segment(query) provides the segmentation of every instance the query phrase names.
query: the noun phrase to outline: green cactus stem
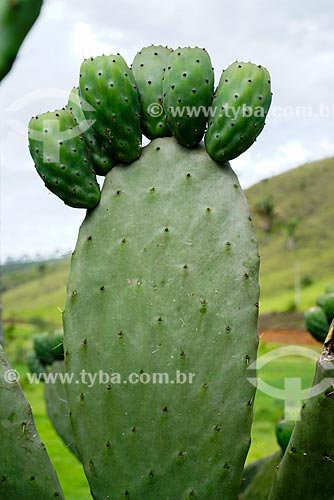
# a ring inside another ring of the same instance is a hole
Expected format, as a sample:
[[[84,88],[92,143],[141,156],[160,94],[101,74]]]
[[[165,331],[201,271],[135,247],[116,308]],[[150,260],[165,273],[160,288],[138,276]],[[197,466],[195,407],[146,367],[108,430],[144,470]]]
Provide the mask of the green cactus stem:
[[[283,454],[281,449],[272,455],[260,459],[248,465],[244,471],[241,491],[238,497],[238,500],[267,500],[272,486],[274,476],[277,468],[282,458]]]
[[[0,498],[4,500],[48,500],[52,499],[65,500],[56,475],[48,456],[44,445],[40,439],[33,420],[31,409],[18,382],[8,382],[8,374],[13,372],[4,351],[0,345],[0,434],[1,450],[0,473]]]
[[[29,31],[32,27],[39,15],[42,5],[42,0],[1,0],[0,5],[0,82],[10,70],[15,60],[20,47]]]

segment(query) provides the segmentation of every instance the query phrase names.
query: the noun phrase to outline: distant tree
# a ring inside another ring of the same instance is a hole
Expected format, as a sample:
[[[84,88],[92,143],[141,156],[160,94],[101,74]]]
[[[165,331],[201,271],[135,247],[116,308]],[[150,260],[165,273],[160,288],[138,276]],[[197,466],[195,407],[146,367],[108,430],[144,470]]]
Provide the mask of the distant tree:
[[[292,218],[282,223],[282,225],[287,235],[286,246],[288,250],[293,250],[295,246],[296,234],[298,228],[300,224],[300,219],[296,218]]]
[[[314,283],[314,281],[312,277],[306,274],[301,277],[301,286],[302,288],[306,288],[310,286]]]
[[[273,225],[276,217],[275,204],[272,197],[266,197],[256,202],[255,207],[255,212],[262,218],[263,222],[263,228],[264,232],[269,233],[272,231]]]
[[[38,266],[38,271],[40,274],[44,274],[45,270],[46,272],[47,267],[45,263],[40,263]]]

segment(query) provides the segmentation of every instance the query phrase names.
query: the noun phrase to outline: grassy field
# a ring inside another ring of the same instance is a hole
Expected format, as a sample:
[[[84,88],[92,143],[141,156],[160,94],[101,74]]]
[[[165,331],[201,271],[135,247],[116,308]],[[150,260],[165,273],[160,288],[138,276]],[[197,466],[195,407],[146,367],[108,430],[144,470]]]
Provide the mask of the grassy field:
[[[66,284],[69,268],[70,260],[68,256],[62,259],[49,261],[44,263],[33,263],[28,266],[23,266],[23,269],[8,270],[4,266],[2,278],[4,317],[14,323],[19,323],[24,322],[33,324],[38,327],[61,327],[62,319],[61,312],[64,306],[64,301],[66,290]]]
[[[252,431],[252,442],[247,461],[248,462],[266,455],[270,454],[279,449],[275,436],[275,431],[274,427],[277,420],[284,417],[284,401],[272,398],[272,397],[257,390],[255,401],[254,410],[254,421]],[[269,385],[283,389],[285,383],[285,379],[289,378],[300,377],[303,390],[311,386],[315,369],[315,363],[310,359],[299,356],[286,356],[278,359],[269,363],[258,372],[258,377]],[[283,344],[270,344],[260,343],[258,358],[267,353],[283,346]],[[319,343],[319,348],[312,346],[312,350],[321,353],[321,347]]]
[[[47,416],[43,396],[43,384],[29,385],[25,376],[26,366],[14,362],[13,364],[21,375],[21,381],[26,395],[32,407],[37,428],[46,447],[57,472],[67,500],[91,500],[88,486],[81,465],[74,455],[68,450],[55,432]],[[272,453],[278,449],[274,430],[275,422],[282,417],[284,410],[284,402],[257,391],[254,408],[254,421],[252,433],[252,443],[248,457],[247,462]],[[314,362],[305,358],[288,356],[269,363],[257,375],[267,383],[276,387],[283,388],[285,377],[301,377],[303,388],[309,387],[312,381],[314,370]],[[281,346],[273,344],[260,344],[259,357]],[[10,350],[12,359],[15,350]]]

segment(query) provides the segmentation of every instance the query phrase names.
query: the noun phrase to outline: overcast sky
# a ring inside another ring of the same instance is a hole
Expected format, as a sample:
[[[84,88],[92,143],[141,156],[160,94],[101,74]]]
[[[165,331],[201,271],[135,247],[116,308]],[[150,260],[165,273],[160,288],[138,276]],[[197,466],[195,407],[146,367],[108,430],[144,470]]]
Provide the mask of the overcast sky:
[[[232,163],[243,187],[308,161],[334,155],[334,35],[334,0],[236,0],[232,2],[223,0],[169,0],[165,2],[154,0],[124,0],[117,2],[102,0],[45,0],[41,15],[22,47],[13,69],[0,85],[1,127],[1,207],[2,211],[1,232],[2,259],[13,256],[60,253],[73,250],[79,226],[86,212],[67,207],[46,189],[35,170],[27,148],[27,125],[31,116],[63,106],[72,87],[78,84],[79,67],[84,57],[120,52],[130,65],[137,50],[152,43],[173,47],[201,45],[209,51],[218,81],[221,71],[236,59],[265,65],[271,73],[274,94],[272,108],[265,130],[252,148]],[[302,117],[303,112],[314,115]]]

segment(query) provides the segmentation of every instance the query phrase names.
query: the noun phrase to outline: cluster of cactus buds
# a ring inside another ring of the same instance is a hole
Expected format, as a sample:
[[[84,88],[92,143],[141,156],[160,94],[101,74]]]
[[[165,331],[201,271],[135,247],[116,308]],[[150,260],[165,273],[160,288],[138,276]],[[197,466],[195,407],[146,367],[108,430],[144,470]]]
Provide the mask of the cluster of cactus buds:
[[[30,151],[39,174],[48,188],[71,207],[92,209],[99,203],[100,194],[95,175],[105,175],[117,164],[128,164],[139,158],[142,152],[141,142],[143,134],[152,139],[174,136],[181,145],[194,149],[205,136],[205,147],[212,160],[224,163],[238,156],[251,146],[263,128],[272,98],[269,72],[264,67],[249,63],[234,62],[223,72],[218,87],[214,91],[214,73],[209,55],[206,50],[197,47],[172,49],[153,45],[138,52],[130,69],[121,55],[98,56],[84,61],[80,69],[79,85],[71,91],[67,105],[64,109],[42,114],[32,119],[29,126],[29,137]]]

